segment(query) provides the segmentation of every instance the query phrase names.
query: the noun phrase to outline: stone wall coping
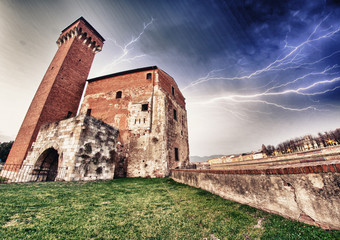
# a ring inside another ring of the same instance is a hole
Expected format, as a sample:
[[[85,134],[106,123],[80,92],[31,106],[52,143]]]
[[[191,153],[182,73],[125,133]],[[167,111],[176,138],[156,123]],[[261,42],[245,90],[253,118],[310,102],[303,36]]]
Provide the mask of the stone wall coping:
[[[296,164],[275,166],[265,167],[265,166],[241,169],[214,170],[208,169],[171,169],[171,171],[176,172],[187,172],[200,173],[223,174],[249,174],[253,175],[260,174],[273,175],[294,174],[323,173],[327,173],[331,172],[336,173],[340,173],[340,160],[334,160],[325,162],[321,163],[319,162],[307,163],[302,163]]]

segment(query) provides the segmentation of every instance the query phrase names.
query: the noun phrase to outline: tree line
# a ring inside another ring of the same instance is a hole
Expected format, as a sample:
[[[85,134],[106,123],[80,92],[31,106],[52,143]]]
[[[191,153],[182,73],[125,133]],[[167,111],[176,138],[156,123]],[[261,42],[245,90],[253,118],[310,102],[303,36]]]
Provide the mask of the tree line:
[[[320,148],[330,146],[336,145],[340,145],[340,127],[338,129],[322,133],[318,133],[318,136],[307,135],[303,137],[299,137],[285,141],[279,144],[275,147],[272,145],[262,145],[262,152],[268,155],[266,156],[286,154]]]
[[[0,162],[4,162],[6,161],[11,148],[13,144],[13,141],[9,141],[11,142],[6,142],[0,143]]]

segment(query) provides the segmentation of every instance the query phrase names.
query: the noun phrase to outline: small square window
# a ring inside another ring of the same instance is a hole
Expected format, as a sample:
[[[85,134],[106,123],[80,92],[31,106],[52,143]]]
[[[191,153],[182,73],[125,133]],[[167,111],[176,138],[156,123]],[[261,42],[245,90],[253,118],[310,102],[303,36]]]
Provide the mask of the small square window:
[[[146,78],[146,79],[150,80],[152,78],[152,74],[151,73],[147,73]]]
[[[173,109],[173,114],[174,120],[177,120],[177,113],[176,109]]]
[[[142,111],[148,111],[148,104],[142,104]]]
[[[175,147],[174,149],[175,151],[175,160],[178,161],[179,161],[179,153],[178,148]]]
[[[72,112],[70,111],[69,110],[67,115],[66,118],[70,118],[72,116]]]
[[[118,99],[122,97],[122,91],[118,91],[116,94],[116,99]]]
[[[86,114],[87,116],[91,116],[91,113],[92,109],[87,109],[87,113]]]

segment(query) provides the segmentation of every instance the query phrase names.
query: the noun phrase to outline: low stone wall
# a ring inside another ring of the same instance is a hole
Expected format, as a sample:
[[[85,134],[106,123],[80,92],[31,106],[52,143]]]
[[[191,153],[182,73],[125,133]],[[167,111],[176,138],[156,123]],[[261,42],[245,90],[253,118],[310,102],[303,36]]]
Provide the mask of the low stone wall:
[[[175,181],[206,190],[227,199],[251,206],[292,219],[300,221],[305,223],[319,226],[325,229],[340,229],[340,161],[331,161],[333,162],[320,165],[308,166],[306,165],[287,168],[268,169],[254,170],[250,169],[244,170],[204,170],[182,169],[175,169],[171,170],[171,176]]]

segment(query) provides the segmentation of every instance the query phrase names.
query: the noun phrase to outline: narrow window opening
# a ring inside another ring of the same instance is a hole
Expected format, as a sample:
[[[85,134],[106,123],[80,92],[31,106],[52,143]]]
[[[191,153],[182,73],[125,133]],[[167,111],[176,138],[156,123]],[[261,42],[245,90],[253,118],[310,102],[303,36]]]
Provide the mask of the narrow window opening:
[[[122,97],[122,91],[118,91],[116,94],[116,99],[118,99]]]
[[[137,119],[135,119],[135,125],[137,123]]]
[[[92,109],[87,109],[87,113],[86,114],[87,116],[91,116],[91,113]]]
[[[148,111],[148,104],[142,104],[142,111]]]
[[[72,114],[72,112],[70,111],[68,111],[66,118],[70,118]]]
[[[139,123],[140,125],[141,121],[139,118]]]
[[[179,153],[178,148],[175,148],[175,160],[178,161],[179,161]]]
[[[175,89],[172,85],[172,95],[175,96]]]
[[[144,124],[146,121],[145,117],[143,120]]]
[[[177,120],[177,113],[176,109],[173,109],[173,114],[174,120],[178,121]]]
[[[150,80],[152,78],[152,74],[151,73],[147,73],[146,78],[146,79]]]

